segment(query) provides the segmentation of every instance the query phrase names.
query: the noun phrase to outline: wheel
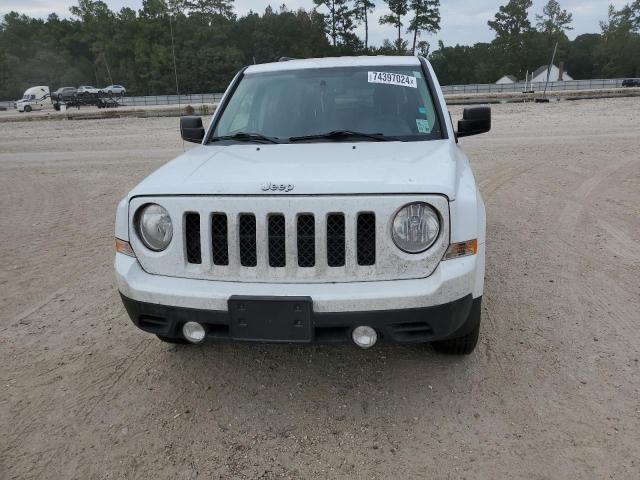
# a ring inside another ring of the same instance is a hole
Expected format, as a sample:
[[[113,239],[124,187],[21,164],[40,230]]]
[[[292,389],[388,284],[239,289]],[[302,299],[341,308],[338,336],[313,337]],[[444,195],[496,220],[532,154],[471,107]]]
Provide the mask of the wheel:
[[[456,355],[469,355],[474,351],[478,343],[480,330],[481,304],[481,297],[474,300],[466,323],[461,327],[462,335],[444,340],[433,342],[433,346],[435,350],[445,354]]]
[[[189,344],[191,343],[182,338],[174,338],[157,335],[157,336],[161,341],[172,344]]]
[[[27,113],[32,111],[32,110],[31,106],[27,105],[24,107],[24,111],[27,112]]]

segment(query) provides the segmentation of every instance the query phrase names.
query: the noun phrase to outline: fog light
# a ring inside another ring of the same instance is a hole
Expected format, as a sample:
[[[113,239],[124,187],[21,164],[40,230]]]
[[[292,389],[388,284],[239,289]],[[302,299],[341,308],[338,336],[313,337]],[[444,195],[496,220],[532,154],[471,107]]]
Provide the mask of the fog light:
[[[356,345],[362,348],[369,348],[373,346],[377,341],[377,335],[376,331],[372,328],[368,326],[358,326],[353,330],[352,335],[353,340]]]
[[[183,335],[187,340],[193,343],[199,343],[204,340],[205,336],[205,331],[204,327],[200,324],[196,322],[188,322],[184,324],[182,329]]]

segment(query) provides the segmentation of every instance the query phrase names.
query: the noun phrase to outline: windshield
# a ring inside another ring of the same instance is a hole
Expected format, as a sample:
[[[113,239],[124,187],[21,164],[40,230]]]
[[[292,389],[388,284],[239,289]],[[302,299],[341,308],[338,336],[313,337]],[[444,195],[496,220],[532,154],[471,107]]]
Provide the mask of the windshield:
[[[286,143],[293,137],[295,142],[300,137],[315,136],[308,141],[334,141],[347,136],[324,135],[335,131],[363,134],[373,134],[404,141],[443,139],[441,128],[427,84],[419,67],[382,67],[378,66],[316,69],[247,74],[241,80],[221,115],[212,137],[228,137],[243,133],[257,134]],[[349,139],[373,141],[365,136],[351,135]]]

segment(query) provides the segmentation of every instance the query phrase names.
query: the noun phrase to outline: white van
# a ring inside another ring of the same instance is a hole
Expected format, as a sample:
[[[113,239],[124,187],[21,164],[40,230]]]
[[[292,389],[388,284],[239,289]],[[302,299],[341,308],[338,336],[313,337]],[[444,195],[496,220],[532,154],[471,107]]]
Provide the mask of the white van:
[[[29,112],[33,110],[39,110],[51,106],[50,95],[50,90],[48,86],[35,86],[27,89],[24,93],[22,98],[15,103],[15,108],[20,112]]]

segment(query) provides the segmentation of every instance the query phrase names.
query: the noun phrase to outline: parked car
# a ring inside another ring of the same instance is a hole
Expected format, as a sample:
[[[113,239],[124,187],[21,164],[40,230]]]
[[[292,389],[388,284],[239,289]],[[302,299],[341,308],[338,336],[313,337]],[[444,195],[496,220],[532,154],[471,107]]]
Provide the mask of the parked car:
[[[87,93],[92,94],[96,94],[101,93],[101,90],[93,86],[79,86],[77,90],[77,94],[83,94]]]
[[[111,85],[104,87],[102,90],[103,92],[109,94],[124,95],[126,92],[126,88],[120,85]]]
[[[14,108],[20,112],[30,112],[33,110],[39,110],[51,106],[50,94],[50,90],[48,86],[35,86],[27,89],[24,93],[22,98],[14,103]]]
[[[52,100],[56,100],[60,102],[63,102],[74,98],[76,94],[77,90],[75,87],[61,87],[52,93],[51,96]]]
[[[200,144],[154,172],[127,194],[117,207],[115,226],[115,268],[118,289],[129,316],[139,328],[171,343],[199,343],[206,339],[258,342],[352,342],[365,349],[380,340],[409,343],[433,342],[440,352],[469,355],[478,344],[485,265],[485,207],[458,138],[490,131],[492,110],[486,105],[466,107],[455,131],[439,83],[429,62],[421,57],[373,56],[295,60],[248,66],[235,76],[206,130],[199,116],[181,117],[182,139]]]
[[[622,86],[625,87],[640,87],[640,79],[625,79],[624,81],[623,79]]]

